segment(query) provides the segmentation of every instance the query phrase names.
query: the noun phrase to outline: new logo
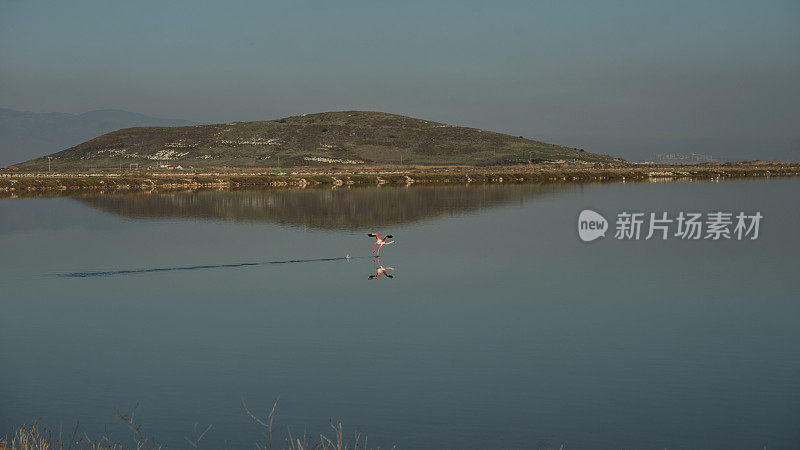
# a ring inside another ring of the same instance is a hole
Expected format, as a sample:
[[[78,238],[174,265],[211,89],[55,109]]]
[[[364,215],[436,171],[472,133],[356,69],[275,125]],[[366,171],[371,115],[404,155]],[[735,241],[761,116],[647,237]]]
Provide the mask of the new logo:
[[[592,241],[601,237],[605,237],[605,234],[608,229],[608,222],[603,216],[596,212],[588,209],[585,209],[579,214],[578,223],[578,231],[580,239],[586,242]]]

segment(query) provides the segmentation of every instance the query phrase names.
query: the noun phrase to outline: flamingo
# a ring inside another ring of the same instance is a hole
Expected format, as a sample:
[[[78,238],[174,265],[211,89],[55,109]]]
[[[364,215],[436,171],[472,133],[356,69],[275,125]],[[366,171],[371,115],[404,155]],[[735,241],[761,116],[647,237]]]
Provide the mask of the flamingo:
[[[392,235],[386,235],[382,240],[379,235],[375,233],[371,233],[367,236],[376,238],[376,242],[374,244],[373,248],[373,252],[379,255],[380,249],[383,245],[388,245],[394,243],[394,241],[387,242],[386,240],[393,237]],[[377,248],[377,253],[376,251]]]
[[[393,278],[393,276],[388,273],[387,270],[396,270],[392,267],[385,267],[381,265],[379,260],[377,260],[375,264],[376,275],[371,275],[370,274],[369,279],[376,279],[380,278],[381,275],[384,275],[389,278]]]

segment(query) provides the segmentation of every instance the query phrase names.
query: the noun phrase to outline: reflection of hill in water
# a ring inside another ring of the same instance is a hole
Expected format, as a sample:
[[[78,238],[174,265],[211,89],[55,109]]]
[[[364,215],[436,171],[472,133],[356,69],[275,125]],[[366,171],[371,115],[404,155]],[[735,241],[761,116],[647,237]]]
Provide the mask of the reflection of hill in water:
[[[327,229],[364,229],[418,221],[437,216],[467,212],[493,206],[522,201],[531,197],[565,190],[565,186],[520,184],[516,185],[442,186],[343,188],[337,189],[204,191],[114,195],[78,198],[81,202],[106,212],[136,218],[178,217],[268,222]]]

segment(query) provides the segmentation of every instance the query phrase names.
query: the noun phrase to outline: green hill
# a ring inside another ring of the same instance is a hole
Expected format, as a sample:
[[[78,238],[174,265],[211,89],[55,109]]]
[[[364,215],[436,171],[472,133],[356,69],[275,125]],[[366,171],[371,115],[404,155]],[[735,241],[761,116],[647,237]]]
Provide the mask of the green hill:
[[[127,167],[132,163],[143,167],[167,164],[188,167],[225,167],[248,168],[256,167],[333,166],[354,168],[367,165],[404,164],[427,165],[494,165],[526,163],[531,160],[582,162],[610,162],[616,158],[571,148],[478,129],[454,126],[381,112],[344,111],[304,115],[269,121],[174,127],[140,127],[124,129],[105,134],[63,151],[51,155],[53,170],[64,170]],[[42,170],[47,168],[47,156],[17,165],[23,170]]]

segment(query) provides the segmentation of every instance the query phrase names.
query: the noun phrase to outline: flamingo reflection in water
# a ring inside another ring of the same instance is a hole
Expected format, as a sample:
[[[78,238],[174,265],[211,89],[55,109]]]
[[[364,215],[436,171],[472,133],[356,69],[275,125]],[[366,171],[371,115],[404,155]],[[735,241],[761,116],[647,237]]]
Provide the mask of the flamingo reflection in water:
[[[395,268],[382,266],[379,259],[377,257],[375,260],[375,271],[376,271],[375,275],[370,275],[368,279],[379,279],[383,275],[388,278],[392,278],[394,277],[387,272],[389,270],[395,270]]]

